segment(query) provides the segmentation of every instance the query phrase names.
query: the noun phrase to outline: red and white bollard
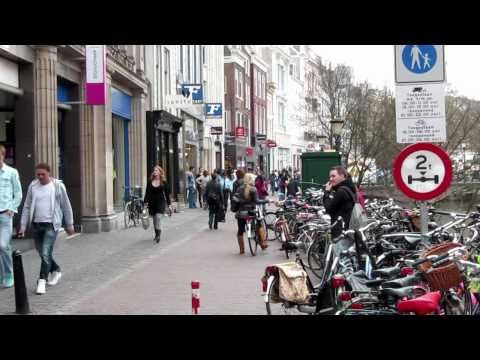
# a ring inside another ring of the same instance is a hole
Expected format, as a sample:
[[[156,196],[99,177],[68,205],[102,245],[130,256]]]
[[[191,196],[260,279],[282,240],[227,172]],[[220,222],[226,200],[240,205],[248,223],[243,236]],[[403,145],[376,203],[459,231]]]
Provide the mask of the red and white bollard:
[[[191,282],[192,294],[192,314],[198,315],[198,311],[200,306],[200,289],[199,291],[200,286],[200,282],[196,280],[195,280]]]

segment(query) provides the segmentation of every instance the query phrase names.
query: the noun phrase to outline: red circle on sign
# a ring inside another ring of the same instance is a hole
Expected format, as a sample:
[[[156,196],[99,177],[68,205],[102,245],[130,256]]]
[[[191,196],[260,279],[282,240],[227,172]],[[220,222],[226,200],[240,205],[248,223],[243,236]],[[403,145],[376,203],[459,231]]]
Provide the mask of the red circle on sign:
[[[417,144],[411,145],[404,149],[397,157],[394,162],[393,167],[394,180],[398,188],[407,196],[413,199],[425,201],[430,200],[444,193],[449,187],[451,183],[453,175],[452,167],[452,163],[448,154],[439,146],[429,143],[419,143]],[[423,193],[417,192],[409,188],[402,179],[401,172],[402,164],[409,155],[417,151],[431,151],[441,159],[445,169],[445,175],[440,185],[432,191]]]

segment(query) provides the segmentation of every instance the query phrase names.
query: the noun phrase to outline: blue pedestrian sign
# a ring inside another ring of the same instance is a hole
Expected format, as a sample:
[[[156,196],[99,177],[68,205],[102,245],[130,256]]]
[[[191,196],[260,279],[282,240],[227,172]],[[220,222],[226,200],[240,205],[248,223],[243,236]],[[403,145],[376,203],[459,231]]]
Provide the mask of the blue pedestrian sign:
[[[405,67],[410,71],[414,73],[419,74],[425,73],[433,69],[437,59],[437,56],[435,47],[431,45],[408,45],[404,47],[402,54],[402,60]]]
[[[439,82],[445,81],[444,52],[444,45],[395,45],[395,74],[397,83],[416,83]]]

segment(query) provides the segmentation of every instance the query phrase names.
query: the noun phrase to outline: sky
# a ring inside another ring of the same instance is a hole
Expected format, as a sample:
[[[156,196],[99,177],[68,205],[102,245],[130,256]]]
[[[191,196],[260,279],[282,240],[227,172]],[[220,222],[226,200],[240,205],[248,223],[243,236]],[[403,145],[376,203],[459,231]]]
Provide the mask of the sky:
[[[394,90],[394,45],[311,45],[316,52],[326,62],[330,61],[334,64],[344,64],[353,68],[355,82],[361,82],[366,80],[375,87],[380,88],[387,87]],[[446,77],[448,85],[457,91],[459,95],[463,95],[476,100],[480,100],[480,45],[445,45]]]

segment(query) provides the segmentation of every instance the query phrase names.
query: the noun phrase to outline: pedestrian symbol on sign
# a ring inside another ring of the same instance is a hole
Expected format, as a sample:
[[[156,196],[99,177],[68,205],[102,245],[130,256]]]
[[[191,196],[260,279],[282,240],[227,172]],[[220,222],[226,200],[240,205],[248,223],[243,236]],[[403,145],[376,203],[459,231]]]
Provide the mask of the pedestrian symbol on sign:
[[[433,68],[435,64],[437,59],[437,55],[435,47],[431,45],[408,45],[404,47],[402,54],[402,60],[405,67],[410,71],[417,74],[420,74],[428,72]]]

